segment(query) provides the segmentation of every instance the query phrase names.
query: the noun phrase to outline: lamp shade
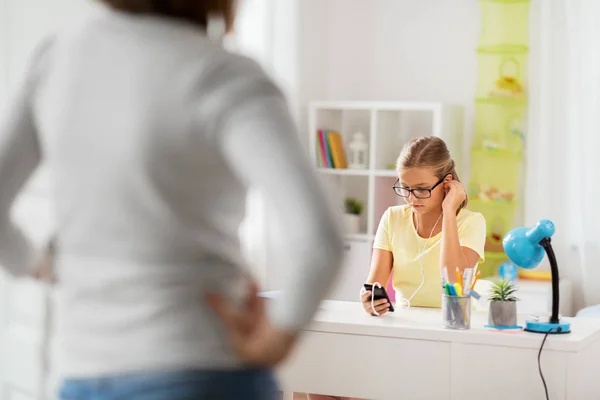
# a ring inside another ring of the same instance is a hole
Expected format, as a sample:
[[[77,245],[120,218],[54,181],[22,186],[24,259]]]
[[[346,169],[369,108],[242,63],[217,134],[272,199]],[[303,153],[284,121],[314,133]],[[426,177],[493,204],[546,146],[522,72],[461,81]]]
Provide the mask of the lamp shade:
[[[506,234],[503,240],[503,247],[505,252],[512,262],[524,269],[532,269],[538,266],[546,254],[545,250],[539,242],[550,237],[555,233],[555,226],[550,220],[540,220],[534,227],[530,228],[521,227],[513,229]]]

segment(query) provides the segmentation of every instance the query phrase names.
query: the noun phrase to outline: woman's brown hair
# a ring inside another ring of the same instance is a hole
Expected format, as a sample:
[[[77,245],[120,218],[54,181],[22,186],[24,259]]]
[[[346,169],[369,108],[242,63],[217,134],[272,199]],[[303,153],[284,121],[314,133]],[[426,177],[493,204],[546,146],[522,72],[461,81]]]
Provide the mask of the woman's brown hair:
[[[225,22],[227,32],[232,30],[235,17],[236,0],[99,0],[118,10],[134,14],[148,14],[159,15],[181,19],[192,23],[204,29],[207,28],[209,18],[213,15],[218,15],[223,17]]]
[[[398,171],[413,168],[429,168],[438,179],[444,179],[447,175],[451,175],[453,179],[460,182],[456,169],[455,163],[451,156],[446,144],[440,137],[427,136],[429,137],[419,137],[412,140],[404,146],[397,160],[396,167]],[[468,202],[468,197],[464,201],[460,206],[457,212],[466,207]]]

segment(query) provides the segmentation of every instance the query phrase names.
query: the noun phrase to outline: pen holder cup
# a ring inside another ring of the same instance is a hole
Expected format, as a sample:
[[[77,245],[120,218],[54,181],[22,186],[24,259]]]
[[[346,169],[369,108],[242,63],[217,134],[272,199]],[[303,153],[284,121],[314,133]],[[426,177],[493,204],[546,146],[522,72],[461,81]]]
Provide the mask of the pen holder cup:
[[[443,327],[448,329],[465,330],[470,329],[471,313],[471,296],[452,296],[444,294],[442,296],[442,311]]]

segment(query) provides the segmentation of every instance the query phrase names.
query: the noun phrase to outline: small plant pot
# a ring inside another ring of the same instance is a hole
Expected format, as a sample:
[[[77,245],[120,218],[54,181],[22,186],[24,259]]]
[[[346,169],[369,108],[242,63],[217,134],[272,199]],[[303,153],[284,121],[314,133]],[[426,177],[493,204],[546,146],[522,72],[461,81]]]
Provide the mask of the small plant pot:
[[[344,213],[344,222],[345,230],[347,234],[358,234],[360,231],[360,216],[356,214],[350,214],[346,213],[345,215]]]
[[[489,325],[496,326],[517,326],[517,312],[516,301],[491,301],[490,304],[488,319]]]

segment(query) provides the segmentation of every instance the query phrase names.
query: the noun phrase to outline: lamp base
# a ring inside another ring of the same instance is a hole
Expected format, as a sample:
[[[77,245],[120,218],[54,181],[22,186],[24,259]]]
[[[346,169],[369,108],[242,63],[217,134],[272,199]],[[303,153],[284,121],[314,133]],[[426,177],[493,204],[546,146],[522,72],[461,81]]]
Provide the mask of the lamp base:
[[[546,334],[546,333],[553,334],[566,334],[571,332],[570,323],[562,321],[559,321],[559,323],[555,323],[535,321],[526,321],[525,331]]]

